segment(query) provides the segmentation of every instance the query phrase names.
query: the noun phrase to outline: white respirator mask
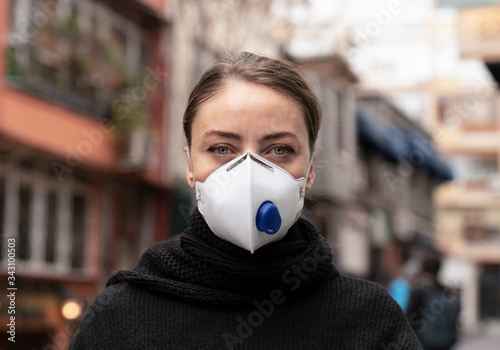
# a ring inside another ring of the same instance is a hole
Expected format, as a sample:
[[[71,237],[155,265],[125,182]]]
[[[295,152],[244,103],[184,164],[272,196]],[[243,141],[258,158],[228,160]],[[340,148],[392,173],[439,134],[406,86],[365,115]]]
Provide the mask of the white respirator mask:
[[[257,249],[272,242],[282,239],[295,221],[303,207],[307,176],[296,179],[285,170],[252,152],[248,152],[236,158],[217,169],[207,177],[204,182],[195,181],[196,200],[198,208],[213,233],[222,239],[230,242],[253,253]],[[188,149],[188,157],[193,170]]]

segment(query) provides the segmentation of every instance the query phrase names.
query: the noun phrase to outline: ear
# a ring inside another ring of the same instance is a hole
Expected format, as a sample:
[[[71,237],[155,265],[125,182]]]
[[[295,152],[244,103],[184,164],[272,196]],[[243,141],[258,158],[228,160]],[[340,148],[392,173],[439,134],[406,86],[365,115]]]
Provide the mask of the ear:
[[[309,190],[312,186],[314,182],[315,178],[315,174],[314,165],[315,164],[311,163],[308,176],[306,180],[306,190]]]
[[[194,175],[191,166],[191,162],[189,161],[189,157],[188,157],[186,174],[186,178],[189,186],[193,189],[195,188],[195,184]],[[187,153],[187,147],[186,147],[184,149]]]
[[[195,189],[195,182],[192,170],[190,165],[189,162],[188,162],[186,174],[187,181],[189,185],[192,189]]]

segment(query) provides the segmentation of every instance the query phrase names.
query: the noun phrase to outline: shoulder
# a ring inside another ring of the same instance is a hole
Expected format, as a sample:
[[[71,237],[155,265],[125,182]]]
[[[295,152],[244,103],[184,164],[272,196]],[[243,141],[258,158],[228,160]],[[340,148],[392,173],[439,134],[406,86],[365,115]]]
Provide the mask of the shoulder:
[[[363,279],[340,275],[328,282],[326,286],[330,302],[333,306],[335,317],[341,319],[342,325],[349,325],[349,329],[356,329],[356,334],[360,337],[364,337],[376,343],[378,347],[409,349],[421,349],[415,336],[402,310],[394,299],[388,293],[384,287],[377,283]]]
[[[367,303],[371,304],[373,306],[380,304],[387,306],[387,304],[393,304],[394,300],[390,296],[384,287],[377,283],[359,278],[347,276],[340,274],[339,276],[331,281],[332,287],[335,291],[337,293],[347,300],[362,304]]]
[[[130,289],[129,285],[125,283],[117,284],[109,286],[104,289],[96,296],[84,315],[80,328],[84,327],[90,324],[95,324],[95,322],[113,315],[122,309],[127,300],[130,299],[133,293]]]
[[[95,298],[88,310],[86,316],[90,312],[94,312],[99,314],[106,313],[110,314],[123,307],[124,303],[130,298],[134,292],[127,283],[119,283],[117,284],[109,285],[98,294]]]
[[[96,344],[100,344],[107,339],[112,339],[116,337],[116,333],[127,314],[130,314],[129,306],[134,299],[137,292],[134,287],[126,283],[121,283],[108,286],[97,295],[87,310],[75,335],[72,343],[70,349],[102,348]]]
[[[358,278],[346,276],[341,274],[325,283],[318,291],[318,297],[327,299],[330,306],[337,315],[341,315],[347,322],[362,323],[367,322],[369,323],[382,320],[387,323],[397,322],[404,317],[402,310],[396,302],[380,284],[370,281]]]

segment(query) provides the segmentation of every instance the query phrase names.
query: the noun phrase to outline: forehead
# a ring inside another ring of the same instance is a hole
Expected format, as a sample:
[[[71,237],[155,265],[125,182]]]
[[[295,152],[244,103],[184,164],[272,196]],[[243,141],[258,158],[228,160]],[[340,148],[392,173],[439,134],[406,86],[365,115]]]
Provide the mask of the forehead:
[[[202,104],[193,122],[193,139],[202,134],[204,130],[213,129],[218,129],[236,132],[245,135],[271,131],[276,132],[292,132],[299,137],[307,137],[307,128],[302,110],[295,101],[281,93],[266,86],[235,81],[231,81],[218,93],[214,97]]]

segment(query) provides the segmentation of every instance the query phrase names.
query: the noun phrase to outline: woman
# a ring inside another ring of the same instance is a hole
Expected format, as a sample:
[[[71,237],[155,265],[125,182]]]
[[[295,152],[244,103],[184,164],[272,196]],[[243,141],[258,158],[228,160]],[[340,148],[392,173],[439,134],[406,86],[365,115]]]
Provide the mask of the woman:
[[[157,243],[145,253],[135,269],[118,273],[109,280],[106,289],[99,294],[87,312],[70,349],[421,349],[401,310],[386,292],[377,284],[340,275],[332,263],[332,253],[328,244],[310,223],[299,218],[305,192],[314,182],[314,167],[311,161],[320,123],[320,111],[317,100],[302,76],[290,63],[243,52],[218,62],[204,74],[190,96],[184,117],[184,129],[187,140],[187,182],[195,190],[198,208],[190,217],[190,226],[179,238]]]

